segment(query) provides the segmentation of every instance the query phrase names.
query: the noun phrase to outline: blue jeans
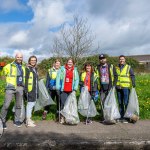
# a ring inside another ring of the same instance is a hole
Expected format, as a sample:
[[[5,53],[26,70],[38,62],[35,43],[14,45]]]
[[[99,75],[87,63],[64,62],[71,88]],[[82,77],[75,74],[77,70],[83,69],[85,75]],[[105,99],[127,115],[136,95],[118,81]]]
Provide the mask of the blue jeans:
[[[32,114],[33,107],[34,107],[36,102],[28,102],[26,108],[26,116],[27,118],[31,118]]]
[[[126,109],[128,105],[129,98],[130,90],[129,88],[125,88],[123,89],[117,89],[117,94],[119,106],[120,116],[121,114],[121,119],[123,119]]]

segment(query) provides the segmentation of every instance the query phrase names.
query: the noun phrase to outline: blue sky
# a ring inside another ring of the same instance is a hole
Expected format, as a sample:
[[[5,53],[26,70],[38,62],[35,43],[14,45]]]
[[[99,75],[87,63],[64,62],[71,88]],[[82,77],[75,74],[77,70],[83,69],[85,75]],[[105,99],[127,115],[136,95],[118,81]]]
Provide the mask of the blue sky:
[[[74,14],[78,14],[82,17],[88,19],[88,22],[91,27],[91,29],[96,36],[96,38],[93,44],[92,48],[94,48],[99,44],[100,47],[99,52],[107,53],[109,55],[120,55],[122,54],[127,55],[146,54],[150,54],[150,20],[149,22],[150,14],[150,9],[149,0],[123,0],[125,1],[115,0],[112,1],[108,0],[0,0],[0,30],[1,28],[0,37],[0,55],[8,55],[12,56],[18,51],[22,51],[26,58],[32,54],[36,54],[42,59],[50,56],[51,52],[51,48],[53,43],[53,39],[58,33],[61,25],[65,23],[72,22]]]
[[[11,7],[11,5],[8,9],[7,6],[8,5],[3,3],[5,3],[5,1],[1,2],[4,4],[4,8],[1,6],[0,9],[1,10],[0,13],[0,23],[18,22],[26,22],[32,20],[33,16],[34,15],[32,10],[30,6],[29,8],[28,4],[27,6],[28,0],[18,0],[18,7],[14,8],[16,7]]]

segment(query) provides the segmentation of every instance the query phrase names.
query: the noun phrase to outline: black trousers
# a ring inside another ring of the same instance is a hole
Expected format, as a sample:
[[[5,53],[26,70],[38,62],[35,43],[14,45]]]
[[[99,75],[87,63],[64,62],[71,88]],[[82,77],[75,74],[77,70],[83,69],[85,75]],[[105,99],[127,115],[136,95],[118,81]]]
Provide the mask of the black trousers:
[[[63,92],[65,91],[61,92],[60,96],[61,104],[61,111],[64,107],[64,103],[65,105],[66,100],[71,93],[72,92]]]
[[[55,102],[56,99],[57,112],[59,111],[59,106],[60,94],[55,90],[50,90],[48,91],[51,97]],[[50,109],[50,105],[46,106],[45,106],[44,110],[48,111],[48,113]]]

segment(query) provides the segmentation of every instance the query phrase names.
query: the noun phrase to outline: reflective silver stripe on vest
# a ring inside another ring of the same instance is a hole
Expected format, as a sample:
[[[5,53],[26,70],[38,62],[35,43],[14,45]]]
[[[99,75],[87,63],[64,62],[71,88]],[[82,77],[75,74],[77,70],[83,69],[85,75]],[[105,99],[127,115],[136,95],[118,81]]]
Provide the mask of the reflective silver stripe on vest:
[[[122,75],[119,77],[129,77],[126,75]]]
[[[126,81],[122,81],[119,83],[131,83],[127,81]]]
[[[10,77],[17,77],[14,75],[10,75]]]

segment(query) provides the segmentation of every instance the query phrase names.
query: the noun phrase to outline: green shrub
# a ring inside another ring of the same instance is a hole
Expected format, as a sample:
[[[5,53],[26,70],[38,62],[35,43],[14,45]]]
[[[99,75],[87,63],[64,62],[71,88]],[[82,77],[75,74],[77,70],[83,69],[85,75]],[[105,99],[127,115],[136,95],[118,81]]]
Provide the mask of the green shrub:
[[[78,66],[78,70],[80,73],[83,68],[85,63],[87,62],[91,62],[94,67],[98,65],[99,64],[99,60],[98,55],[93,55],[95,56],[92,56],[80,58],[76,64],[77,68]],[[40,71],[40,75],[42,76],[46,74],[47,70],[51,67],[52,67],[53,63],[54,62],[56,58],[52,57],[54,58],[45,59],[38,64],[38,67]],[[126,60],[128,64],[132,66],[134,70],[135,69],[139,67],[139,63],[135,60],[131,58],[127,58]],[[108,63],[115,65],[115,66],[118,65],[118,57],[111,57],[107,56]],[[61,64],[64,65],[66,61],[66,58],[61,58]]]

